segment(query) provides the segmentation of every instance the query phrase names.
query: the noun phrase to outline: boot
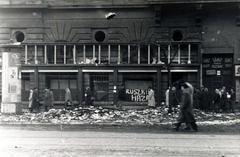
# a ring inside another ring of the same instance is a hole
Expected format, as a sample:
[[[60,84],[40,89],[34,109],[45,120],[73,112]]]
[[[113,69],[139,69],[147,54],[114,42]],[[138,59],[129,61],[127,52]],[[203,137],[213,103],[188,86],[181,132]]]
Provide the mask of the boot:
[[[192,129],[197,132],[198,131],[198,127],[196,123],[195,122],[191,122]]]
[[[183,129],[186,131],[190,131],[191,129],[190,125],[191,127],[191,124],[190,123],[186,123],[186,127]]]
[[[174,129],[175,131],[179,131],[179,127],[181,126],[181,122],[179,122],[175,124],[175,128]]]

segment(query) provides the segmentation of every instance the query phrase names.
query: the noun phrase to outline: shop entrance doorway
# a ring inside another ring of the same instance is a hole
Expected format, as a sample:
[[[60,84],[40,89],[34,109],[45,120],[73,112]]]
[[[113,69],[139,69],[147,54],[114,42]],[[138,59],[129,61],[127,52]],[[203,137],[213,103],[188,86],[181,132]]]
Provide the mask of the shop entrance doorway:
[[[173,72],[172,75],[171,81],[173,85],[175,84],[179,84],[177,83],[185,81],[187,80],[187,73],[179,72]]]

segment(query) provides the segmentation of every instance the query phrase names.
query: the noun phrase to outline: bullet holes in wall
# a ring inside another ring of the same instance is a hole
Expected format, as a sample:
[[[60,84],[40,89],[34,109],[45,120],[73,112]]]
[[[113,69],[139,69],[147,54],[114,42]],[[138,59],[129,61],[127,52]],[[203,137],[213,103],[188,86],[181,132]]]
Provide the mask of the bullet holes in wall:
[[[106,36],[105,32],[103,31],[96,31],[94,35],[94,39],[98,42],[103,42],[105,40]]]
[[[183,34],[181,30],[174,30],[172,34],[172,40],[175,41],[179,41],[183,40]]]
[[[13,37],[15,42],[23,42],[25,38],[25,34],[21,31],[17,31],[13,33]]]

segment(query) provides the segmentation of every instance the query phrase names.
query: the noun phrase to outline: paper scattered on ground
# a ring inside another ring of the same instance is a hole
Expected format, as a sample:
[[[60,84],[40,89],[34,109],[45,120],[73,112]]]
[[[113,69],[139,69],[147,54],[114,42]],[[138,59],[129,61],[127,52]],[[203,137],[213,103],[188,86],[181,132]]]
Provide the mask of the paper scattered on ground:
[[[0,114],[0,122],[31,122],[42,123],[65,124],[110,124],[114,125],[114,124],[137,125],[152,125],[167,124],[171,124],[175,123],[178,116],[178,109],[173,113],[169,114],[168,109],[163,107],[159,107],[155,109],[146,109],[136,110],[132,109],[124,110],[112,109],[108,109],[100,107],[95,107],[91,106],[89,107],[82,107],[76,108],[72,110],[58,109],[51,109],[47,112],[35,113],[30,113],[26,112],[21,115],[11,114]],[[240,124],[240,112],[234,113],[206,113],[199,110],[194,110],[196,120],[199,125],[219,125],[223,124],[225,125]]]

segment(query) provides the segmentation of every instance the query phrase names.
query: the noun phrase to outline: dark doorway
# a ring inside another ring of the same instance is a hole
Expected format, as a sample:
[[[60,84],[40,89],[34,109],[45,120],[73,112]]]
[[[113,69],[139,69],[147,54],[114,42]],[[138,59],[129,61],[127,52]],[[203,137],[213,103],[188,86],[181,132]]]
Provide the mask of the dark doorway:
[[[176,72],[172,73],[172,81],[171,79],[173,85],[174,84],[175,84],[182,81],[186,81],[187,77],[187,73],[179,72]]]

